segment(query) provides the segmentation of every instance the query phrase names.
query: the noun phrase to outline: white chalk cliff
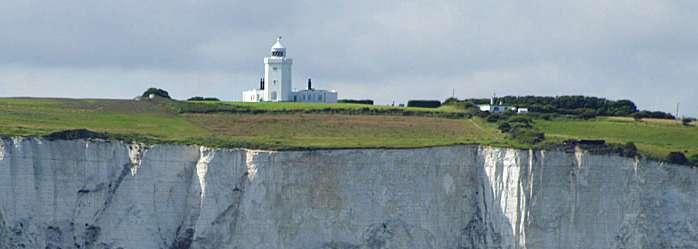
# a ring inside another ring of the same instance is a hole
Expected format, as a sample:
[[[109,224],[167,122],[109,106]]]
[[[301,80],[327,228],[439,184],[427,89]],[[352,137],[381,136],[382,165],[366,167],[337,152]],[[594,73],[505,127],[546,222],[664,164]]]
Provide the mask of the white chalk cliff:
[[[168,145],[141,146],[115,141],[54,141],[32,138],[0,139],[0,248],[89,248],[131,249],[146,248],[335,249],[402,248],[437,249],[526,248],[530,249],[591,248],[698,248],[698,169],[628,158],[556,151],[534,151],[473,146],[457,146],[423,149],[371,150],[260,151],[240,149],[212,149],[198,146]]]

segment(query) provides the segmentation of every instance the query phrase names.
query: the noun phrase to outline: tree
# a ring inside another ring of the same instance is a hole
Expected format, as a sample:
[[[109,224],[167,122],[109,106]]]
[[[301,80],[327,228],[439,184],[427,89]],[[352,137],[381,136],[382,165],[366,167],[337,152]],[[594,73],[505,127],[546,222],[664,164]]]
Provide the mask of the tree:
[[[498,114],[499,113],[495,113],[487,116],[486,121],[492,123],[498,122],[501,119],[503,119],[502,115]]]
[[[638,152],[638,150],[636,146],[633,142],[629,142],[625,144],[622,149],[622,156],[629,157],[633,157],[637,156]]]
[[[168,92],[162,89],[156,88],[150,88],[146,90],[142,95],[143,98],[149,98],[152,93],[154,96],[163,97],[161,98],[171,99]]]
[[[667,157],[667,162],[674,164],[678,164],[685,165],[689,162],[684,153],[680,152],[670,152],[668,156]]]
[[[690,126],[693,121],[695,121],[694,119],[690,118],[682,118],[682,125],[686,126]]]

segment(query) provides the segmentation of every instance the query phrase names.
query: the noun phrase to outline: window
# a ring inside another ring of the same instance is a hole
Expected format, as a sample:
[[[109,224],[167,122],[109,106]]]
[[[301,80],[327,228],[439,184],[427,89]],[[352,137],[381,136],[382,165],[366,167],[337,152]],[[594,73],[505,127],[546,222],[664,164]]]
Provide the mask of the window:
[[[273,80],[273,81],[274,86],[277,82],[277,80]]]
[[[274,91],[272,91],[271,94],[271,99],[273,100],[277,100],[277,93]]]
[[[273,71],[277,71],[279,69],[277,67],[273,67]]]

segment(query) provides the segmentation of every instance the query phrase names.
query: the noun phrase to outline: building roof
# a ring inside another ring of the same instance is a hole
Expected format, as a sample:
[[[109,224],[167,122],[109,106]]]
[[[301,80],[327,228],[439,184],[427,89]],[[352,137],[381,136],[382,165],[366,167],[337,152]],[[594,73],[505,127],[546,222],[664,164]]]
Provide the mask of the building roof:
[[[280,36],[279,36],[276,41],[274,45],[272,46],[271,51],[272,52],[285,52],[286,48],[281,42],[282,37]]]

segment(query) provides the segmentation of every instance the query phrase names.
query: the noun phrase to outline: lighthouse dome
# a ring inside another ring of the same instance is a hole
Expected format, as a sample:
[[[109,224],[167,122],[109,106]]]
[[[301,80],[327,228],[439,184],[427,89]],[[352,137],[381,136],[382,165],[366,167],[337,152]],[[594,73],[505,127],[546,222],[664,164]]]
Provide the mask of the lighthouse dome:
[[[279,36],[274,44],[271,49],[272,55],[272,56],[276,56],[281,57],[285,56],[286,48],[281,42],[282,37]]]

